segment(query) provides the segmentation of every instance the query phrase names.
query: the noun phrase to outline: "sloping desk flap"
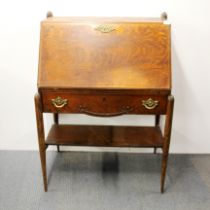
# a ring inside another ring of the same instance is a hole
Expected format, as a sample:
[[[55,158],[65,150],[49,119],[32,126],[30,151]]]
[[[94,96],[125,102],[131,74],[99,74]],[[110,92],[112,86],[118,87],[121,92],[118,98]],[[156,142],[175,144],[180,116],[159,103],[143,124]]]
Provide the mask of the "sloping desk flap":
[[[135,18],[56,18],[52,17],[42,22],[41,25],[40,51],[39,65],[38,88],[68,88],[119,89],[142,89],[171,90],[171,70],[170,25],[165,24],[161,21],[148,21]]]

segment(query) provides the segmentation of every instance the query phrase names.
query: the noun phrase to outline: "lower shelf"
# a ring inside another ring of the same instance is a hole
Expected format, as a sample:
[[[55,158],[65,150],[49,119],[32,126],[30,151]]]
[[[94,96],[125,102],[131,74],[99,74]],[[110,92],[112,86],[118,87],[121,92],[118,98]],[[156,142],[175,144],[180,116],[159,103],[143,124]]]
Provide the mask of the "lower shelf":
[[[148,127],[114,126],[100,126],[78,125],[60,125],[54,124],[51,128],[47,137],[46,142],[47,145],[60,145],[83,146],[93,146],[116,147],[163,147],[163,139],[161,131],[159,127]]]

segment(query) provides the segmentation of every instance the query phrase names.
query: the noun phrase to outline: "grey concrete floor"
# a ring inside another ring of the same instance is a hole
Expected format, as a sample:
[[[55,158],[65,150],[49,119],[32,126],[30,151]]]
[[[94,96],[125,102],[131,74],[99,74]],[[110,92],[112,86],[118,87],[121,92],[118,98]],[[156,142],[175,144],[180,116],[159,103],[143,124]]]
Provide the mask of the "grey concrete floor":
[[[27,151],[0,151],[0,210],[84,210],[144,210],[148,209],[175,210],[210,210],[210,155],[170,155],[166,180],[166,190],[164,194],[160,194],[160,175],[161,155],[144,154],[111,153],[67,152],[47,152],[49,188],[47,194],[43,190],[40,162],[38,152]]]

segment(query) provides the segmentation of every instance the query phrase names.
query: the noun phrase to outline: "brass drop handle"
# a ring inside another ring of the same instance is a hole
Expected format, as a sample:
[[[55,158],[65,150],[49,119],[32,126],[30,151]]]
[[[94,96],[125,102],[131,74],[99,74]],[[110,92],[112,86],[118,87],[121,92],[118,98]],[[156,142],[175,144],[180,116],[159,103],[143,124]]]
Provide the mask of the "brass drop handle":
[[[68,104],[68,100],[66,99],[62,99],[62,98],[58,96],[57,98],[53,99],[51,99],[52,104],[57,108],[61,108]]]
[[[142,104],[145,108],[150,110],[153,109],[158,106],[159,101],[156,101],[151,98],[147,99],[149,100],[142,100]]]

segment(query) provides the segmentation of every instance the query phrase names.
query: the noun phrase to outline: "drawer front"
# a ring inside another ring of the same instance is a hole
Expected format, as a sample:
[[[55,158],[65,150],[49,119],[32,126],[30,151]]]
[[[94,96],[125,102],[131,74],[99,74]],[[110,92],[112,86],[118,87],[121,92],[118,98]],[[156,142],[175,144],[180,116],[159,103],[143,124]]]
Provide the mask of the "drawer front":
[[[82,113],[97,116],[114,116],[126,114],[166,114],[167,96],[148,95],[128,94],[125,95],[121,94],[73,94],[67,91],[66,92],[58,91],[46,91],[42,93],[43,110],[44,112],[65,113]]]

